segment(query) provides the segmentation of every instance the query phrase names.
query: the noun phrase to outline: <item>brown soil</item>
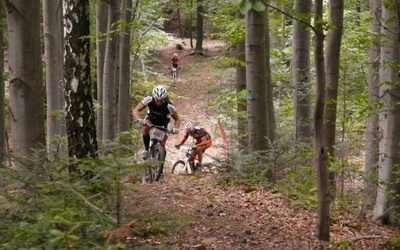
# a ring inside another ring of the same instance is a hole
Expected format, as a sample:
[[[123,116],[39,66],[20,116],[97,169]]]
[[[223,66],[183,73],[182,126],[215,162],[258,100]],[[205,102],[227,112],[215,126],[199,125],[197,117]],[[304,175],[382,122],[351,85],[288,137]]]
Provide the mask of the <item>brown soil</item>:
[[[393,229],[377,225],[365,219],[360,220],[349,213],[341,212],[331,223],[331,243],[320,241],[314,235],[317,223],[316,212],[312,210],[301,209],[293,204],[294,201],[278,193],[274,193],[264,189],[238,185],[234,186],[220,185],[220,174],[200,172],[190,176],[177,176],[168,173],[172,163],[183,155],[172,146],[182,137],[182,131],[179,135],[170,137],[168,143],[168,152],[164,183],[149,184],[134,183],[125,198],[129,208],[130,220],[138,220],[132,224],[132,235],[128,237],[128,249],[337,249],[348,244],[348,249],[376,249],[390,236],[396,233]],[[206,126],[213,134],[214,144],[203,162],[213,166],[213,159],[222,157],[223,149],[219,131],[214,118],[214,114],[203,104],[217,93],[209,93],[203,83],[220,81],[219,76],[213,76],[211,63],[212,55],[219,54],[223,45],[220,41],[204,41],[205,57],[190,55],[191,51],[186,40],[185,50],[176,50],[174,44],[157,49],[156,55],[161,63],[161,69],[168,67],[170,57],[175,52],[179,53],[181,60],[181,68],[176,86],[169,85],[169,92],[177,94],[173,100],[183,121],[190,120]],[[334,242],[342,244],[334,246]]]

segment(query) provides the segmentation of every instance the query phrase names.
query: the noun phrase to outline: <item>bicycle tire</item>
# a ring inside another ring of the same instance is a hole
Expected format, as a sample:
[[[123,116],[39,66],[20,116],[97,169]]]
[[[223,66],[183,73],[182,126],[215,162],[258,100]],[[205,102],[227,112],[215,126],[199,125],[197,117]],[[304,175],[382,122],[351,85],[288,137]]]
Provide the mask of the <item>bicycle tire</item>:
[[[161,180],[160,179],[160,178],[163,168],[165,157],[165,150],[162,146],[161,144],[156,144],[151,148],[150,153],[150,159],[152,162],[149,168],[149,174],[150,178],[149,179],[150,183]]]
[[[179,160],[175,162],[172,167],[172,174],[180,174],[184,172],[187,173],[187,168],[185,168],[185,162],[183,160]]]
[[[174,73],[172,73],[172,78],[174,83],[175,83],[177,79],[177,75],[174,71]]]

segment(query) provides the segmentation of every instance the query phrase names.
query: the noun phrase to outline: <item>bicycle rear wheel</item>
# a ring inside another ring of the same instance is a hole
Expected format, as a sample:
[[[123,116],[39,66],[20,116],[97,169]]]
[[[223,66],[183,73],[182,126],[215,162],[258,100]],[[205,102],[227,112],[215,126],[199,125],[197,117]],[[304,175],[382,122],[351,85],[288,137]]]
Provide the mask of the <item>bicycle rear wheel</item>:
[[[176,72],[173,72],[172,75],[173,83],[176,83],[177,77],[177,76]]]
[[[188,172],[186,167],[184,166],[186,165],[184,161],[183,160],[179,160],[175,162],[172,167],[172,174],[181,174],[186,173]]]
[[[150,153],[150,158],[151,164],[149,168],[150,183],[157,181],[159,181],[162,173],[165,157],[165,149],[160,144],[156,144],[151,148]]]

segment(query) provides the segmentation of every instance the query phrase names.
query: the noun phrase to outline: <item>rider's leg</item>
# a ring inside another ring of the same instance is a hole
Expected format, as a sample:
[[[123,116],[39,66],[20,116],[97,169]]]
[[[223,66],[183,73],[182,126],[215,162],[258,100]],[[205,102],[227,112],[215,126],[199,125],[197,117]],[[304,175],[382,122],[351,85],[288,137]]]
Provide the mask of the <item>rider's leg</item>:
[[[196,151],[197,155],[198,165],[200,167],[202,166],[203,152],[205,149],[205,147],[204,146],[200,146]]]
[[[143,133],[142,131],[143,137],[142,135],[144,144],[145,147],[146,152],[147,151],[149,150],[150,138],[149,132],[149,128],[145,126],[143,126]]]
[[[197,154],[195,150],[194,150],[190,152],[190,156],[189,161],[190,166],[194,167],[194,165],[195,167],[194,162],[196,158],[196,154]]]

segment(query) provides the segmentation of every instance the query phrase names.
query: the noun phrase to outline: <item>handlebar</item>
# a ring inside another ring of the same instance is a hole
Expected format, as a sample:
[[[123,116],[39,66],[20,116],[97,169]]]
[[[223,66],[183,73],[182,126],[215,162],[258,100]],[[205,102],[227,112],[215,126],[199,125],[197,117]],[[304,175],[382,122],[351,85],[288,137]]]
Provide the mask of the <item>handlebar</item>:
[[[192,146],[182,145],[178,148],[177,149],[183,152],[187,153],[189,152],[197,149],[197,146]]]
[[[164,126],[155,125],[153,124],[147,123],[143,125],[149,128],[156,128],[165,132],[169,134],[178,134],[173,132],[175,131],[172,129],[165,128]],[[178,133],[180,132],[178,131],[177,131]]]

